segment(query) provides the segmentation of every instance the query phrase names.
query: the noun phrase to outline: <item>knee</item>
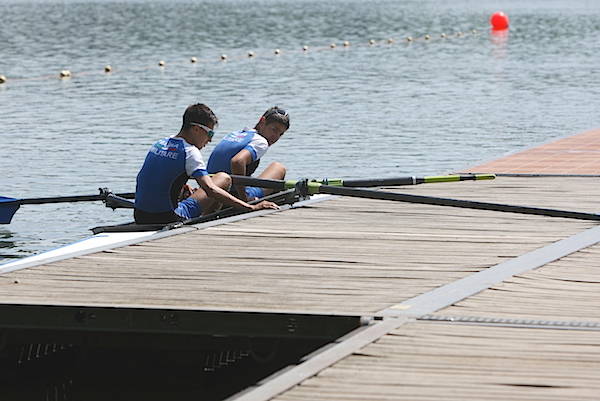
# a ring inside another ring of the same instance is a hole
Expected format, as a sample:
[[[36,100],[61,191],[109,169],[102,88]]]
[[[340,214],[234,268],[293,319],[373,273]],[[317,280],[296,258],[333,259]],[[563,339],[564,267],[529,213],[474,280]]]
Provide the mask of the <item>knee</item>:
[[[216,184],[222,188],[227,190],[231,187],[232,181],[232,180],[229,174],[222,172],[218,172],[220,173],[216,173],[213,177],[213,180]]]
[[[282,163],[278,162],[275,161],[270,164],[270,168],[275,169],[279,172],[284,176],[285,176],[286,172],[286,168]]]

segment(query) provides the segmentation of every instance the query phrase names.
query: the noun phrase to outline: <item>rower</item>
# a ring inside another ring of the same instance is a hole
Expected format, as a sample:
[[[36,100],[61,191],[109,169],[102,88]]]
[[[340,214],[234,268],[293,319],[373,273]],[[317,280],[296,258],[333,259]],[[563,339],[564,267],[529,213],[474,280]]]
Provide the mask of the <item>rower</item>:
[[[231,184],[231,177],[225,173],[216,174],[211,177],[207,171],[200,150],[212,139],[218,120],[210,108],[203,104],[194,104],[187,108],[183,116],[183,125],[177,135],[161,139],[152,146],[137,177],[134,217],[137,224],[165,224],[188,219],[213,212],[221,203],[245,210],[274,209],[279,208],[275,203],[265,201],[252,205],[231,195],[228,191]],[[195,179],[200,187],[179,202],[184,185],[190,177]]]
[[[257,168],[261,158],[272,145],[277,142],[280,138],[289,128],[290,122],[288,113],[282,108],[275,106],[268,109],[260,118],[254,129],[245,128],[239,131],[232,132],[224,137],[212,152],[208,162],[207,171],[212,174],[222,172],[243,176],[251,176]],[[259,199],[273,192],[275,190],[249,186],[239,185],[234,186],[233,193],[244,201]],[[284,165],[278,162],[272,162],[258,177],[264,179],[284,180],[286,169]]]

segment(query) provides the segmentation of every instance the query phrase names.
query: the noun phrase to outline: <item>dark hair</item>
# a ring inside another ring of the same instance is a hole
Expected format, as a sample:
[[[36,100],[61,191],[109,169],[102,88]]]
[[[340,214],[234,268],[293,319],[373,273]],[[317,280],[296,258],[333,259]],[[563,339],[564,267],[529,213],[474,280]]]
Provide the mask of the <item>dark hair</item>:
[[[213,112],[208,106],[204,104],[199,103],[188,106],[183,115],[183,122],[182,129],[186,129],[190,127],[190,123],[198,123],[204,125],[215,125],[218,123],[218,119]]]
[[[261,117],[265,119],[265,123],[269,123],[276,122],[282,124],[286,127],[286,130],[289,129],[290,123],[289,115],[287,111],[277,106],[273,106],[266,111]]]

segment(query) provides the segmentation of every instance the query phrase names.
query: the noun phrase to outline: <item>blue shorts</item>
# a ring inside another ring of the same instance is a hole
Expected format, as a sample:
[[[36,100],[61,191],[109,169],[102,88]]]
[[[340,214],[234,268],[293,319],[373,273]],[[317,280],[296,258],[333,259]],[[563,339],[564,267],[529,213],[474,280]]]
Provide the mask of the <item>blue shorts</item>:
[[[198,201],[193,198],[189,197],[184,200],[178,203],[178,207],[174,211],[175,214],[186,219],[198,217],[202,214],[202,208]]]
[[[265,195],[263,189],[258,187],[253,187],[249,186],[245,188],[247,199],[251,200],[254,198],[263,198]]]

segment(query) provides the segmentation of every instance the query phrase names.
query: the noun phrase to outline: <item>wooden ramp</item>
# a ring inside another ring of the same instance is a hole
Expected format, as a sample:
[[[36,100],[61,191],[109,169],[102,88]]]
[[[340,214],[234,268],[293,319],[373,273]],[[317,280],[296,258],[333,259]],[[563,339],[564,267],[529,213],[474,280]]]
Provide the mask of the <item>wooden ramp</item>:
[[[600,128],[550,142],[546,144],[529,149],[467,169],[466,172],[506,174],[548,174],[581,175],[600,175]]]

